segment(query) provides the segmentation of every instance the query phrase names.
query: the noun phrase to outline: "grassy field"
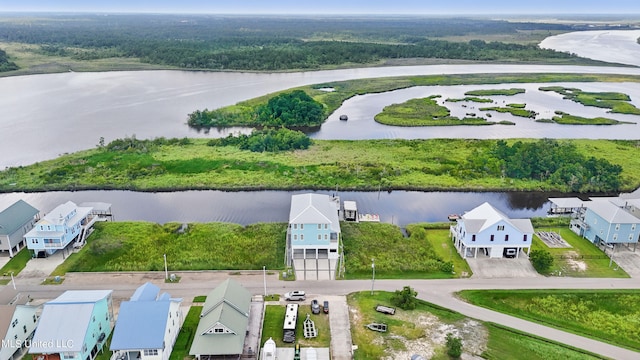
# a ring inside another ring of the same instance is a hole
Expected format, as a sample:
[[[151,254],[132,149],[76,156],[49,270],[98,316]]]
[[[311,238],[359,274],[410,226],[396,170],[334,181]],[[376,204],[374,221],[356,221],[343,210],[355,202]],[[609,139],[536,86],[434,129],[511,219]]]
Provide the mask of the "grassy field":
[[[530,179],[512,179],[500,177],[469,178],[455,175],[467,165],[476,150],[490,146],[495,140],[440,139],[420,140],[364,140],[360,141],[316,140],[308,150],[274,153],[259,153],[241,150],[233,146],[207,146],[206,139],[194,139],[185,145],[166,145],[148,148],[144,151],[111,152],[100,149],[87,150],[27,166],[7,169],[0,172],[0,192],[99,189],[125,189],[141,191],[201,189],[240,190],[284,189],[323,189],[364,190],[393,189],[417,190],[524,191],[569,191],[568,186]],[[638,141],[593,140],[565,140],[575,144],[580,153],[605,159],[623,167],[620,191],[632,191],[640,185],[640,159],[637,155]],[[523,142],[535,141],[523,138]],[[509,139],[508,144],[518,140]]]
[[[605,342],[639,351],[640,349],[640,290],[499,290],[464,290],[459,295],[470,303],[550,326]]]
[[[261,269],[265,266],[270,269],[284,269],[284,253],[286,224],[278,223],[267,223],[250,225],[245,227],[236,224],[220,223],[189,224],[189,229],[184,234],[176,233],[181,224],[173,223],[162,225],[145,222],[108,222],[95,224],[96,230],[88,239],[88,244],[80,252],[70,255],[65,262],[58,267],[52,275],[63,275],[67,272],[118,271],[159,271],[164,269],[163,255],[167,254],[168,270],[218,270]]]
[[[568,248],[549,248],[537,235],[533,235],[532,250],[545,250],[550,252],[554,257],[554,262],[552,266],[549,270],[549,274],[555,276],[582,277],[625,278],[630,277],[623,269],[619,268],[615,262],[609,267],[610,259],[595,245],[571,231],[568,227],[540,227],[536,226],[535,231],[552,231],[558,233],[572,247]]]
[[[189,351],[200,320],[200,316],[203,306],[191,306],[184,320],[184,322],[176,340],[173,350],[170,357],[170,360],[183,360],[187,358],[193,358],[189,356]]]
[[[394,104],[386,106],[381,113],[375,115],[374,118],[376,122],[386,125],[397,126],[445,126],[468,125],[492,125],[495,123],[489,122],[482,118],[470,117],[466,117],[462,119],[450,116],[450,112],[448,108],[438,105],[434,98],[439,96],[433,96],[426,98],[412,99],[400,104]]]
[[[0,269],[0,275],[5,276],[10,276],[11,272],[15,276],[19,274],[23,270],[27,263],[32,257],[31,252],[27,248],[23,248]]]
[[[296,332],[296,341],[302,347],[313,347],[317,348],[330,346],[330,335],[329,316],[321,312],[320,314],[311,314],[309,305],[299,305]],[[284,305],[267,305],[264,316],[262,337],[260,342],[261,346],[271,337],[276,343],[276,347],[294,347],[295,343],[287,343],[283,342],[283,325],[286,308]],[[312,321],[313,320],[319,335],[315,338],[305,339],[303,332],[303,323],[309,313]]]
[[[562,359],[580,360],[585,359],[600,359],[597,356],[524,333],[492,324],[473,321],[460,314],[420,300],[415,310],[407,311],[396,309],[396,315],[390,316],[379,313],[374,310],[377,304],[390,305],[389,299],[392,293],[382,292],[375,292],[373,296],[368,292],[361,292],[348,295],[348,303],[351,310],[351,330],[353,343],[359,347],[354,353],[354,360],[389,358],[402,358],[411,349],[424,349],[425,346],[432,349],[434,355],[429,358],[436,360],[450,359],[446,354],[444,338],[447,332],[459,333],[463,338],[463,350],[467,355],[472,354],[485,359],[515,360]],[[389,331],[385,334],[366,330],[365,325],[372,322],[387,323]]]
[[[375,259],[376,278],[385,279],[420,278],[455,278],[460,277],[462,273],[471,274],[465,261],[460,258],[456,251],[452,251],[447,247],[451,241],[441,234],[443,230],[433,230],[427,231],[419,226],[411,226],[407,228],[412,233],[408,238],[404,237],[400,229],[394,225],[383,223],[342,223],[341,228],[343,235],[345,262],[345,278],[350,279],[371,278],[371,259]]]

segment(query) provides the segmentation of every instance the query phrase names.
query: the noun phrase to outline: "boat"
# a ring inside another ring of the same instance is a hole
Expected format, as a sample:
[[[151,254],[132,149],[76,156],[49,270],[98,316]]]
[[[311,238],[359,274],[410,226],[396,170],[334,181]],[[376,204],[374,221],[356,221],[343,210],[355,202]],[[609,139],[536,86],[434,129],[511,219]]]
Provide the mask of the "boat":
[[[381,332],[386,332],[387,330],[387,325],[383,323],[369,323],[371,324],[367,324],[366,327],[371,330]]]
[[[342,115],[340,115],[339,119],[345,121],[349,120],[348,119],[348,116],[344,114]]]
[[[270,337],[265,343],[263,349],[262,356],[261,360],[275,360],[276,358],[276,344],[274,340]]]

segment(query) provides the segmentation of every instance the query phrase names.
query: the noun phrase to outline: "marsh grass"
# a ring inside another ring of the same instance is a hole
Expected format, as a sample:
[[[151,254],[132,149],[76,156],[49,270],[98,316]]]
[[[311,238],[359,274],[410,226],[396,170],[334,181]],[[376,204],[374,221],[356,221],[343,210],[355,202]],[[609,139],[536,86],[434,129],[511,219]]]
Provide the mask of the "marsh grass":
[[[87,241],[87,245],[77,253],[72,254],[51,275],[62,275],[67,272],[118,271],[164,271],[164,262],[163,255],[167,254],[168,270],[259,270],[266,266],[271,269],[283,269],[286,224],[278,223],[253,224],[245,227],[236,224],[222,223],[189,224],[189,231],[179,234],[174,231],[177,224],[160,225],[146,222],[107,222],[96,224],[96,229]]]
[[[386,106],[381,113],[375,115],[374,118],[376,122],[386,125],[399,126],[444,126],[467,125],[492,125],[495,123],[487,122],[484,118],[466,117],[462,119],[450,116],[450,110],[444,106],[438,105],[434,98],[440,96],[432,96],[427,98],[412,99],[400,104],[394,104]]]
[[[640,327],[637,322],[640,317],[640,290],[633,290],[465,290],[459,293],[460,297],[473,304],[542,324],[634,350],[640,350]]]

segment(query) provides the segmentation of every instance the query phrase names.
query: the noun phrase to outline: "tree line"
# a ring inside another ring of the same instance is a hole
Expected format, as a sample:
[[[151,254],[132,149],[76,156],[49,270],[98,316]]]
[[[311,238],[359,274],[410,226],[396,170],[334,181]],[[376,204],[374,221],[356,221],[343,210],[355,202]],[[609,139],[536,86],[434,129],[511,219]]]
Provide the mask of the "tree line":
[[[233,17],[182,15],[111,15],[105,16],[81,15],[58,18],[0,22],[0,41],[40,44],[40,49],[32,50],[45,55],[65,56],[80,60],[120,57],[138,58],[143,62],[184,68],[207,69],[266,70],[309,69],[346,64],[369,64],[385,59],[412,58],[432,58],[478,60],[510,59],[524,61],[532,61],[553,58],[571,58],[572,55],[539,48],[535,45],[510,44],[477,40],[466,42],[455,42],[432,39],[444,36],[460,36],[474,34],[514,34],[520,30],[571,30],[567,25],[523,23],[489,20],[418,18],[347,18]]]
[[[534,142],[515,141],[511,146],[505,140],[499,140],[484,149],[477,149],[473,155],[469,157],[459,175],[474,178],[485,176],[503,177],[517,179],[531,179],[558,185],[566,186],[569,191],[578,192],[609,192],[616,191],[620,188],[622,167],[604,159],[580,154],[574,144],[551,139],[542,139]]]

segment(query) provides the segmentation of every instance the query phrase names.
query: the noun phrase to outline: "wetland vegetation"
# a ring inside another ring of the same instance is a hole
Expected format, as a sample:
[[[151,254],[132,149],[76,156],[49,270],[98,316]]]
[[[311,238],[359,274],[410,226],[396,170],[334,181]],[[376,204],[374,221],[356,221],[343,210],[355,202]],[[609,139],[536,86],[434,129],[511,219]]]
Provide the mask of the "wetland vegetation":
[[[462,298],[471,303],[477,305],[535,322],[554,327],[605,342],[635,350],[640,350],[640,327],[637,322],[640,315],[640,291],[636,290],[465,290],[458,293]]]
[[[435,100],[438,96],[432,96],[427,98],[413,99],[409,100],[401,104],[394,104],[386,106],[381,113],[377,114],[374,118],[376,122],[386,125],[399,126],[444,126],[467,125],[493,125],[494,123],[486,121],[485,119],[471,116],[460,119],[460,118],[450,116],[450,112],[448,108],[437,104]]]
[[[613,113],[640,115],[640,109],[631,104],[629,95],[623,93],[613,92],[586,92],[576,88],[568,88],[560,86],[547,86],[538,88],[541,91],[552,91],[561,95],[565,98],[581,104],[585,106],[590,106],[609,109]]]

